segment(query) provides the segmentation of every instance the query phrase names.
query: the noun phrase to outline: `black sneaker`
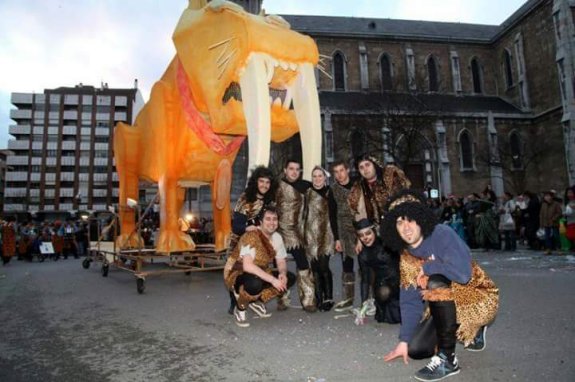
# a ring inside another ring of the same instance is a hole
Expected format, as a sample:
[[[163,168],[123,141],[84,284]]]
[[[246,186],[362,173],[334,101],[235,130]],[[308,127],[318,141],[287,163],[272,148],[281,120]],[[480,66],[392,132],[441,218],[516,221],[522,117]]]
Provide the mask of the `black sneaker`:
[[[479,352],[484,350],[486,346],[486,336],[487,326],[484,326],[479,329],[473,341],[465,348],[470,351]]]
[[[267,312],[265,304],[262,303],[264,302],[256,301],[249,304],[248,307],[261,318],[267,318],[271,317],[271,313]]]
[[[449,376],[458,374],[460,371],[456,357],[453,358],[453,362],[449,361],[446,355],[440,352],[436,355],[432,357],[429,363],[423,368],[416,373],[414,377],[420,381],[438,381],[443,379]]]

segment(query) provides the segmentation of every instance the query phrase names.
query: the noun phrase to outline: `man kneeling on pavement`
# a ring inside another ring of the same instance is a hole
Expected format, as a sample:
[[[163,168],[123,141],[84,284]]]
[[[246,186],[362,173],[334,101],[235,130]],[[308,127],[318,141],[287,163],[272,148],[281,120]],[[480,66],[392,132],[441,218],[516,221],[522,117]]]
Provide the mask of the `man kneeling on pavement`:
[[[272,316],[267,311],[265,303],[278,296],[278,310],[285,310],[288,304],[288,291],[295,282],[295,275],[287,270],[286,258],[287,254],[282,238],[276,231],[278,227],[278,215],[274,206],[265,206],[260,213],[260,224],[258,229],[243,234],[228,259],[224,268],[224,281],[227,288],[232,291],[236,299],[236,306],[233,311],[236,324],[241,327],[246,327],[250,325],[247,319],[246,311],[248,308],[261,318],[266,318]],[[277,267],[275,272],[270,266],[274,259]]]

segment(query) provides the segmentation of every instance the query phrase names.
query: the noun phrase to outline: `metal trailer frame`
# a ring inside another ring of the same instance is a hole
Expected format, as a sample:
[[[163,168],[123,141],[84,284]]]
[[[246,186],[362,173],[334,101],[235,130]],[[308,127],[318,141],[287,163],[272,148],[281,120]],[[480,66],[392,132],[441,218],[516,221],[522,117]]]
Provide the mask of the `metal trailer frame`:
[[[106,227],[102,231],[98,223],[98,242],[90,242],[88,253],[82,263],[83,269],[89,269],[92,262],[101,262],[101,273],[103,277],[107,277],[111,267],[132,273],[136,278],[137,292],[141,294],[145,291],[145,281],[147,277],[161,274],[182,273],[189,275],[193,272],[197,272],[217,270],[223,270],[226,259],[226,251],[215,252],[214,244],[197,244],[195,249],[191,251],[176,252],[167,254],[158,254],[154,248],[121,249],[115,245],[118,234],[118,217],[115,213],[116,218]],[[150,210],[156,199],[155,197],[150,203],[144,214],[140,214],[139,220],[134,231],[130,234],[140,233],[140,227],[144,217]],[[164,263],[168,269],[145,270],[145,264],[154,262]],[[113,229],[113,241],[103,241],[103,236]]]

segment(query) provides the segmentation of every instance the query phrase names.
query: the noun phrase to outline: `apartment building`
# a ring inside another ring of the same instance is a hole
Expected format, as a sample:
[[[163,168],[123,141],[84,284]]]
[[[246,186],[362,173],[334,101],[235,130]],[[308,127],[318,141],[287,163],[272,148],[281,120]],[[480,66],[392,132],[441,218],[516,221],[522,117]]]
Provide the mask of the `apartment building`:
[[[131,124],[144,103],[136,81],[133,89],[111,89],[105,84],[98,88],[81,84],[74,87],[61,87],[54,89],[45,89],[43,93],[12,93],[11,102],[16,108],[12,110],[10,115],[15,124],[10,126],[9,131],[14,138],[8,142],[8,148],[14,154],[7,157],[8,170],[6,176],[4,211],[75,210],[101,210],[118,203],[118,180],[113,157],[113,128],[120,120]]]

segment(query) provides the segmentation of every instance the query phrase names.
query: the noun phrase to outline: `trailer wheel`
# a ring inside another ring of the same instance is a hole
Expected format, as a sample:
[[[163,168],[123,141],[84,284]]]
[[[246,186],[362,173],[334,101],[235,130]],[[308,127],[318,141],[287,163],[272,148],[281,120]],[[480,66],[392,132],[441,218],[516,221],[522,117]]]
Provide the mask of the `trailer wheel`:
[[[145,289],[145,280],[142,278],[137,278],[136,282],[137,284],[137,290],[139,294],[143,294]]]
[[[101,269],[101,272],[103,277],[107,277],[108,275],[109,269],[109,265],[103,265]]]
[[[88,269],[90,267],[90,263],[91,263],[90,259],[87,258],[82,261],[82,266],[84,269]]]

